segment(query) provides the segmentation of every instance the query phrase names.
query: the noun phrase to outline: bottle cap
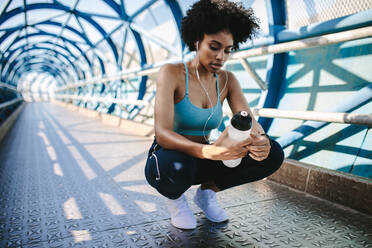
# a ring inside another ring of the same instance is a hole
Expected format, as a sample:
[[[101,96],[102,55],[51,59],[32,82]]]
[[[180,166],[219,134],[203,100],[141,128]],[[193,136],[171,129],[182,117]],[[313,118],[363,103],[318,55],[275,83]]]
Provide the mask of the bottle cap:
[[[250,129],[252,124],[252,119],[248,112],[246,111],[243,111],[236,113],[231,120],[231,125],[235,128],[242,131],[246,131]]]

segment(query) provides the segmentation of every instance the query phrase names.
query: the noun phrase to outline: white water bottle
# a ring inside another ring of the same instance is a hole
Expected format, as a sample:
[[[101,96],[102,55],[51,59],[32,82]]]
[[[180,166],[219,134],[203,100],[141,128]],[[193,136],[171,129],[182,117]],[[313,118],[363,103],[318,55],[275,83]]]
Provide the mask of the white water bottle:
[[[230,125],[228,126],[228,130],[227,130],[229,138],[230,138],[237,141],[241,141],[247,139],[249,136],[252,123],[252,118],[249,114],[249,113],[245,111],[242,111],[235,114],[230,121]],[[241,158],[237,158],[239,159],[229,160],[224,160],[223,163],[228,167],[232,168],[238,166],[241,162]]]

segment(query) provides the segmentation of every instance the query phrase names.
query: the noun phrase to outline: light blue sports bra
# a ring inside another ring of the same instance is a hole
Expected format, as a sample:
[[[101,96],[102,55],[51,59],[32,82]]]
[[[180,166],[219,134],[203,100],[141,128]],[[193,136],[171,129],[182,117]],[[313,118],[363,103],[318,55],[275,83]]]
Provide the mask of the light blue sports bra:
[[[192,104],[189,98],[189,78],[188,71],[186,63],[184,63],[186,72],[186,92],[184,97],[181,101],[174,105],[174,126],[173,130],[179,134],[197,136],[209,135],[212,129],[218,128],[221,123],[223,115],[222,108],[220,100],[219,87],[218,75],[216,75],[216,85],[218,98],[217,100],[217,104],[211,108],[204,109],[196,106]],[[205,127],[205,132],[203,133],[204,125]],[[211,113],[214,114],[210,117]],[[206,121],[207,122],[206,126],[205,126]]]

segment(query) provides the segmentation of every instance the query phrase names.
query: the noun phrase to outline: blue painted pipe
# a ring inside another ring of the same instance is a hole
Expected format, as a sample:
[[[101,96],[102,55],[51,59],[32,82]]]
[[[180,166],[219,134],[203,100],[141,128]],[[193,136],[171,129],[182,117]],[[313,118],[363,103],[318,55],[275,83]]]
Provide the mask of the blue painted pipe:
[[[304,124],[290,132],[280,137],[275,140],[284,148],[285,148],[291,145],[296,141],[301,139],[309,135],[323,127],[329,124],[329,122],[306,121]],[[350,99],[335,107],[326,111],[328,112],[350,112],[372,100],[372,83],[363,88],[353,95]]]

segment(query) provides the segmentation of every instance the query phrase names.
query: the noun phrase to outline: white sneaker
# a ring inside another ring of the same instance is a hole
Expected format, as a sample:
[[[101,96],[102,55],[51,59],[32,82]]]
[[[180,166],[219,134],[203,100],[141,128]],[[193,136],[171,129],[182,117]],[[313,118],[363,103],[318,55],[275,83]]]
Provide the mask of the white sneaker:
[[[171,224],[176,227],[182,229],[192,229],[196,228],[196,219],[193,213],[189,207],[186,199],[184,195],[182,195],[182,196],[175,200],[168,199],[167,201],[168,205],[168,209],[170,213],[171,217]]]
[[[195,196],[194,197],[194,201],[203,211],[205,215],[210,221],[217,222],[223,222],[227,220],[228,220],[228,215],[224,209],[218,204],[216,197],[216,193],[212,190],[209,189],[201,190],[201,187],[199,187],[196,192]]]

